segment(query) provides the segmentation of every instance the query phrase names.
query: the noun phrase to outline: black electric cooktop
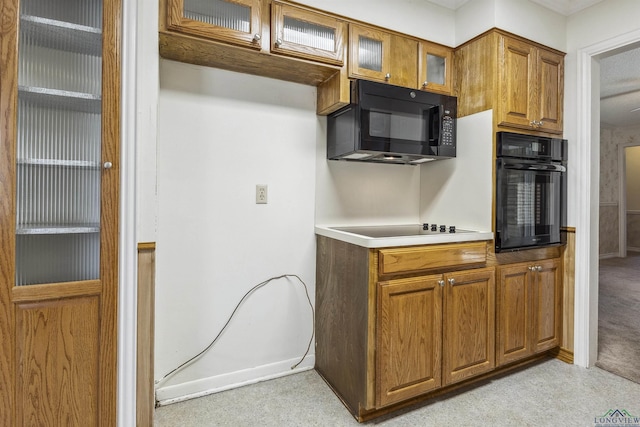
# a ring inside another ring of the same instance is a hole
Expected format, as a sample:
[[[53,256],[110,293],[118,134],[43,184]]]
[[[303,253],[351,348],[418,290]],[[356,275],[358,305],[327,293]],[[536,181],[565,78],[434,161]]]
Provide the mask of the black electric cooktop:
[[[455,226],[432,224],[410,224],[406,225],[363,226],[337,227],[329,227],[335,230],[359,235],[371,238],[381,238],[411,236],[444,234],[455,233],[471,233],[474,231],[457,229]]]

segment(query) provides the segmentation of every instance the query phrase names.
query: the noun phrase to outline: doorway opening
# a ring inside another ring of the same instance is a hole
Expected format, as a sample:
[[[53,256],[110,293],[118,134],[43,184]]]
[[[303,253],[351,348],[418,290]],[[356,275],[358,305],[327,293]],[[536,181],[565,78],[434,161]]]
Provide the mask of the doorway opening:
[[[636,363],[640,358],[640,321],[635,310],[640,302],[640,128],[637,124],[640,116],[640,48],[636,45],[628,45],[600,56],[600,125],[599,140],[600,156],[599,187],[598,304],[597,338],[598,342],[596,366],[636,382],[640,383],[640,367]]]

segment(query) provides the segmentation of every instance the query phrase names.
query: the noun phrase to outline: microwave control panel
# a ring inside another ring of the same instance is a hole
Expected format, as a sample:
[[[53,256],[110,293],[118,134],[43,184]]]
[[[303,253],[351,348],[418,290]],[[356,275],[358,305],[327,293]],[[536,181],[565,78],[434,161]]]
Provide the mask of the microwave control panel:
[[[441,145],[447,145],[451,146],[455,145],[454,134],[454,130],[455,122],[453,118],[449,116],[444,116],[442,120],[442,132]]]

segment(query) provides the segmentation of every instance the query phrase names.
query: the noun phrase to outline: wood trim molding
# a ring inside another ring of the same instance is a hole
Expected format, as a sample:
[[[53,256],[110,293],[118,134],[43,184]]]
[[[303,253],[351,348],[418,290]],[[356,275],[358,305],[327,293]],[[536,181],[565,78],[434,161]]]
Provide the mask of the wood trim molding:
[[[97,295],[102,294],[102,283],[98,280],[93,281],[87,281],[47,284],[12,287],[12,299],[14,303],[22,303],[37,300],[47,300],[74,297]]]
[[[138,244],[138,249],[138,274],[137,279],[138,283],[137,296],[137,351],[136,374],[136,417],[138,426],[152,426],[155,404],[154,369],[154,330],[155,308],[155,243]]]
[[[156,248],[156,242],[139,242],[137,246],[138,248],[138,252],[153,250],[154,252]]]
[[[573,364],[573,351],[561,347],[556,350],[555,354],[555,358],[569,364]]]

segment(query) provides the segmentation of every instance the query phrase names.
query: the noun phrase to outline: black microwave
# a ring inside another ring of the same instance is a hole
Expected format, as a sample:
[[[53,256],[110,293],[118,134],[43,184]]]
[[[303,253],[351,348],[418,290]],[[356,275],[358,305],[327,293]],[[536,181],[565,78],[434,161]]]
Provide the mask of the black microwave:
[[[456,127],[457,101],[456,97],[415,89],[362,80],[352,80],[351,85],[351,93],[350,104],[329,115],[327,121],[327,158],[333,160],[345,160],[407,164],[418,164],[433,160],[456,157]]]

